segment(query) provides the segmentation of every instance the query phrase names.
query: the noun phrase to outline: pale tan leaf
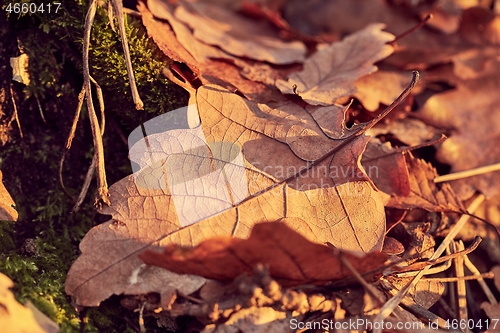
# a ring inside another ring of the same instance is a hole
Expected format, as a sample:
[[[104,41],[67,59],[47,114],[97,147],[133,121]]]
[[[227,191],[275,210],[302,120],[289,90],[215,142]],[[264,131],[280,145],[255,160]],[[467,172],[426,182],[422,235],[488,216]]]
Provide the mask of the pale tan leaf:
[[[277,80],[276,85],[283,93],[292,94],[296,92],[306,102],[313,105],[329,105],[334,103],[338,98],[352,95],[356,92],[355,81],[361,77],[378,70],[374,63],[387,57],[393,52],[393,48],[386,44],[393,40],[394,36],[389,33],[382,31],[384,24],[373,24],[345,38],[340,42],[334,43],[321,49],[304,61],[304,68],[301,72],[291,74],[287,81]]]
[[[28,307],[22,305],[16,301],[13,294],[9,289],[14,286],[13,282],[4,274],[0,273],[0,320],[2,332],[17,333],[57,333],[59,330],[56,325],[42,314],[37,312],[37,316],[41,323],[38,322],[32,310]]]

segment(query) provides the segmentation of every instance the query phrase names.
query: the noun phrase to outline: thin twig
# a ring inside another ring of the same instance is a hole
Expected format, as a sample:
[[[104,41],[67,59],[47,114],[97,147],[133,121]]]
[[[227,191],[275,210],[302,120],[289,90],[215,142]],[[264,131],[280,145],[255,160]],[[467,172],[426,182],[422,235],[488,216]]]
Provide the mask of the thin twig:
[[[137,110],[143,110],[144,105],[139,95],[136,84],[133,72],[132,64],[130,58],[130,53],[127,39],[125,26],[122,0],[110,0],[111,2],[119,24],[119,29],[126,62],[127,72],[129,78],[130,86],[134,103]]]
[[[387,44],[394,46],[396,43],[396,42],[408,35],[421,28],[432,18],[432,14],[429,14],[421,20],[418,24],[408,30],[397,36],[396,36],[394,40]]]
[[[494,164],[477,168],[458,172],[440,176],[434,178],[434,183],[438,183],[466,178],[474,176],[492,172],[496,171],[500,171],[500,163]]]
[[[14,110],[14,112],[13,116],[16,121],[18,127],[19,133],[21,139],[24,137],[21,126],[18,114],[17,104],[16,103],[12,88],[12,85],[10,88],[10,92]]]
[[[410,83],[398,97],[382,112],[362,128],[364,129],[355,134],[360,135],[364,133],[375,125],[394,109],[398,105],[408,96],[413,88],[414,88],[420,77],[419,71],[413,71],[412,73],[413,75]]]
[[[381,292],[372,285],[367,283],[366,281],[360,274],[345,257],[341,252],[338,252],[338,257],[342,263],[351,273],[363,287],[368,294],[375,300],[379,303],[379,306],[383,304],[385,300]]]
[[[77,107],[71,128],[67,140],[66,144],[65,149],[59,163],[59,181],[62,188],[66,195],[75,202],[75,199],[69,192],[65,186],[63,176],[63,168],[65,159],[72,145],[72,142],[75,136],[77,126],[83,104],[85,97],[85,89],[83,86],[78,96],[78,103]]]
[[[97,4],[96,0],[90,0],[89,10],[86,17],[84,37],[83,56],[83,67],[84,85],[89,116],[93,137],[94,146],[96,157],[97,179],[98,186],[96,202],[99,205],[103,203],[110,205],[108,187],[106,179],[104,156],[104,151],[100,128],[93,104],[91,88],[89,62],[89,57],[90,37],[92,25],[95,17]]]
[[[399,272],[414,271],[418,271],[430,265],[435,265],[439,264],[443,262],[448,262],[452,259],[463,256],[472,252],[478,247],[482,240],[480,236],[476,236],[472,243],[468,248],[458,252],[449,254],[445,256],[434,259],[430,259],[424,262],[418,262],[404,268]],[[430,272],[434,270],[431,268],[427,270],[426,275],[435,274]],[[401,277],[400,273],[395,275],[398,277]],[[442,272],[440,270],[435,273]],[[437,267],[432,267],[435,268]]]
[[[482,275],[478,269],[476,267],[470,260],[466,254],[464,257],[464,263],[465,265],[474,276],[478,276],[477,280],[483,291],[492,305],[495,305],[499,303],[497,301],[491,290],[483,279]],[[486,274],[488,273],[483,273]]]
[[[35,97],[39,111],[41,117],[44,123],[47,124],[47,122],[44,115],[43,109],[40,102],[38,97],[36,95]]]
[[[78,211],[87,193],[96,168],[97,162],[97,154],[98,153],[94,152],[93,158],[86,175],[82,188],[74,206],[71,211],[72,214]],[[105,109],[103,95],[102,90],[99,84],[90,76],[90,80],[93,82],[96,87],[97,95],[100,107],[101,115],[101,122],[100,126],[101,132],[101,137],[103,136],[105,128],[105,115],[104,111]]]
[[[143,314],[146,303],[147,302],[143,302],[140,308],[139,313],[139,322],[140,332],[142,333],[146,333],[146,329],[144,323],[144,319]]]

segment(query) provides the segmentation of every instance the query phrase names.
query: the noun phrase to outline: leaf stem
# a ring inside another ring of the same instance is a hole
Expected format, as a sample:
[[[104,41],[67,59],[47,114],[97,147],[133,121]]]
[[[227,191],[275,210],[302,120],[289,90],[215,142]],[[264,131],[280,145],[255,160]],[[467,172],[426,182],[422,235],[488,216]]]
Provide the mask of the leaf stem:
[[[394,46],[397,41],[403,38],[417,30],[421,28],[432,18],[432,14],[428,14],[427,16],[423,18],[423,20],[413,27],[399,35],[395,37],[395,39],[389,43],[390,45]]]

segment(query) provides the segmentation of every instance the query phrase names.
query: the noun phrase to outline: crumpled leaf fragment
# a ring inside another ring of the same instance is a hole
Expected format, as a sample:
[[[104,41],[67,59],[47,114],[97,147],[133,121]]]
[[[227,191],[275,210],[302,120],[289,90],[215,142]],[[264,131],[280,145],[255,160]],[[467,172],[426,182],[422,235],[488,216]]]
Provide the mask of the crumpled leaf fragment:
[[[384,24],[372,24],[345,38],[340,42],[334,43],[319,50],[304,61],[304,68],[301,72],[289,74],[288,81],[276,80],[276,86],[282,93],[291,94],[297,93],[303,100],[312,105],[331,105],[339,98],[351,95],[356,92],[355,81],[361,77],[378,70],[373,64],[387,57],[393,53],[393,47],[386,44],[395,38],[392,34],[382,31]]]
[[[430,164],[423,160],[413,157],[411,153],[405,155],[408,168],[410,187],[410,194],[407,196],[393,195],[387,204],[388,207],[403,209],[421,208],[429,211],[438,212],[449,211],[459,212],[464,211],[464,207],[454,192],[449,184],[437,184],[432,181],[437,176],[437,172]]]
[[[0,220],[9,221],[17,221],[18,217],[18,213],[16,209],[14,209],[15,203],[12,198],[10,194],[5,187],[2,181],[3,175],[2,171],[0,171]]]
[[[29,57],[27,53],[22,53],[17,57],[10,57],[10,64],[12,68],[12,80],[19,82],[25,85],[30,85],[30,77],[28,69],[29,63]]]

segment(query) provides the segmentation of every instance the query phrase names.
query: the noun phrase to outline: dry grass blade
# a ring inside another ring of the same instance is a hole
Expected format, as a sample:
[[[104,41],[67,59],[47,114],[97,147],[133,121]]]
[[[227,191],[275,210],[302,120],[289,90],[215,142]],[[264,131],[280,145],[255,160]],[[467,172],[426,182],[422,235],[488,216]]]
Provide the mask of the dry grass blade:
[[[464,257],[464,261],[465,265],[474,276],[478,276],[477,280],[483,291],[487,297],[489,302],[493,305],[499,304],[498,303],[490,288],[488,286],[482,277],[478,277],[482,275],[481,274],[479,270],[476,267],[470,260],[466,254]]]
[[[464,266],[464,261],[463,257],[458,257],[454,259],[455,271],[456,277],[459,279],[456,283],[457,309],[457,314],[456,318],[461,322],[467,322],[468,318],[467,304],[466,293],[466,287],[465,280],[462,279],[465,275]],[[459,252],[464,250],[464,245],[462,241],[458,241],[450,243],[450,247],[454,253]],[[466,327],[465,332],[466,333],[470,332],[470,328]]]
[[[437,183],[455,180],[461,179],[478,175],[489,173],[489,172],[500,171],[500,163],[490,165],[486,166],[458,172],[453,173],[436,177],[434,180],[435,183]]]

